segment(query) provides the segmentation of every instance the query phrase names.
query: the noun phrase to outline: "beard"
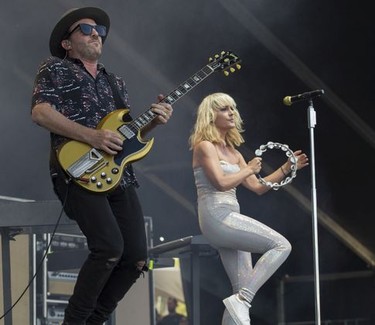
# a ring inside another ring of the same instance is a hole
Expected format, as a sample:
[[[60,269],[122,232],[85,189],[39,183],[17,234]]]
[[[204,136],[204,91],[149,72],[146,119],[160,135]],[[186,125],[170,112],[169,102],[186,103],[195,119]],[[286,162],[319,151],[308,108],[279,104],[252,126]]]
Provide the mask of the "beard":
[[[92,61],[98,60],[100,58],[102,51],[102,45],[100,41],[95,41],[97,42],[92,42],[88,43],[80,44],[79,49],[79,53],[81,57],[87,60]]]

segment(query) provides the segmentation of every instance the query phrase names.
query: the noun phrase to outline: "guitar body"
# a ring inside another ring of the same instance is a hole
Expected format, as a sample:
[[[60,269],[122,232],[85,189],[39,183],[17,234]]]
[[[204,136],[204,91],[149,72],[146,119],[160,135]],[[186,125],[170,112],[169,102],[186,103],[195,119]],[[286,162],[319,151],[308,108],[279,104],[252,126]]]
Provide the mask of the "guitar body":
[[[118,109],[109,114],[98,124],[97,129],[107,129],[118,132],[121,136],[123,140],[123,149],[114,156],[93,148],[86,144],[78,141],[72,140],[65,143],[57,150],[57,158],[62,168],[71,176],[75,183],[90,191],[101,193],[106,193],[113,189],[120,183],[125,166],[132,162],[139,160],[148,154],[152,147],[154,140],[153,138],[147,141],[143,141],[140,136],[140,131],[128,133],[128,127],[129,123],[124,123],[124,117],[130,111],[127,109]]]
[[[62,145],[57,151],[57,157],[60,164],[67,174],[71,176],[75,183],[92,192],[105,193],[111,191],[120,183],[125,166],[130,163],[141,159],[148,154],[151,149],[154,142],[153,138],[147,141],[143,141],[140,136],[141,129],[152,121],[157,116],[150,107],[148,110],[132,121],[127,122],[126,116],[129,112],[129,109],[119,109],[110,113],[98,124],[97,129],[107,129],[118,132],[123,140],[123,149],[117,154],[113,156],[101,151],[81,142],[72,140]],[[181,84],[174,90],[166,96],[160,102],[172,104],[181,98],[209,76],[216,71],[223,71],[226,76],[235,70],[234,65],[238,70],[240,60],[233,52],[223,51],[219,54],[215,55],[214,59],[210,59],[210,63],[205,66]]]

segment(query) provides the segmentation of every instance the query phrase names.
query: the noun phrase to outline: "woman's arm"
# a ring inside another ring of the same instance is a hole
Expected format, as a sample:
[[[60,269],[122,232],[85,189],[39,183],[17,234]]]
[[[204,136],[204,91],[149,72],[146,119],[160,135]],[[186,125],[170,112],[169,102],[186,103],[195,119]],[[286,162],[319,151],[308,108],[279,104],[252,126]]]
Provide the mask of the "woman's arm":
[[[272,173],[264,178],[265,182],[277,183],[281,182],[291,171],[292,162],[288,159],[286,162]],[[257,194],[261,195],[269,191],[272,188],[259,182],[258,178],[253,174],[244,180],[243,185]],[[297,159],[297,168],[298,170],[308,165],[308,159],[306,155],[300,150],[298,150],[293,153]],[[246,164],[242,157],[240,165]],[[249,164],[252,162],[250,160]]]
[[[250,165],[243,166],[238,173],[230,174],[225,174],[220,165],[219,157],[218,156],[214,145],[210,142],[206,141],[202,141],[194,147],[193,154],[193,167],[202,167],[207,177],[214,187],[220,191],[224,191],[229,190],[239,185],[247,178],[251,175],[258,171],[256,166]]]

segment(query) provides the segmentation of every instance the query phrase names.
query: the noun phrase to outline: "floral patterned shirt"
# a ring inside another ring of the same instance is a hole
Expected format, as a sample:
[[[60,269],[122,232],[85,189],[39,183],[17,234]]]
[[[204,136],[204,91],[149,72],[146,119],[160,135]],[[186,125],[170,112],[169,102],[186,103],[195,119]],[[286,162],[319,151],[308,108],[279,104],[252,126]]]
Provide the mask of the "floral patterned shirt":
[[[77,59],[50,57],[40,65],[35,81],[32,99],[32,108],[37,104],[48,102],[59,112],[69,119],[88,127],[92,128],[96,128],[99,122],[109,113],[116,109],[121,108],[116,106],[113,93],[109,81],[109,75],[102,64],[98,64],[98,73],[96,78],[93,78],[90,73],[86,70],[82,62]],[[125,83],[122,78],[112,75],[119,95],[124,105],[122,108],[129,108],[129,98]],[[139,186],[131,165],[128,165],[124,170],[122,186],[132,184]],[[63,143],[69,139],[51,132],[51,146],[53,153]],[[51,174],[55,166],[51,160]]]

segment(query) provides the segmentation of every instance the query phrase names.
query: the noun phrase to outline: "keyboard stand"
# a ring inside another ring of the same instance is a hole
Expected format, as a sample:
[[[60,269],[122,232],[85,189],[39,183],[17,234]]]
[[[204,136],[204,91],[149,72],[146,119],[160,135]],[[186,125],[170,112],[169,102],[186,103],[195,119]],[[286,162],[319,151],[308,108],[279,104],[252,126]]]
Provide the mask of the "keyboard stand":
[[[194,325],[200,325],[200,256],[212,256],[217,254],[217,252],[207,241],[202,235],[198,235],[194,236],[190,236],[155,246],[149,250],[149,257],[157,261],[157,258],[161,257],[190,258],[191,262],[190,267],[190,276],[191,284],[190,289],[192,305],[192,315],[189,315],[189,324]]]

